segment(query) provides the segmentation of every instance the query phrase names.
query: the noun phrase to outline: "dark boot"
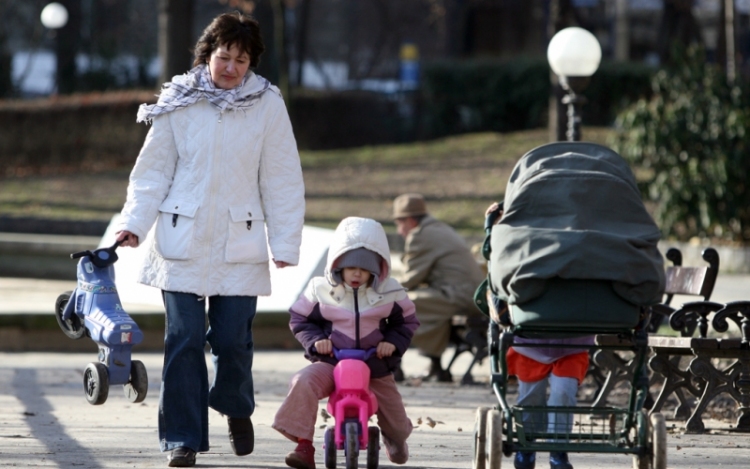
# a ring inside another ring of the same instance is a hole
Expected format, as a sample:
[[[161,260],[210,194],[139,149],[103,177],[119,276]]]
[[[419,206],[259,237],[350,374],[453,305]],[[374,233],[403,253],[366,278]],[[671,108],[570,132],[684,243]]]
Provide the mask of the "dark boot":
[[[234,453],[238,456],[242,456],[249,455],[254,450],[254,432],[251,420],[250,418],[238,418],[228,417],[229,437],[230,443]]]
[[[177,447],[171,451],[168,460],[168,467],[191,467],[195,466],[196,458],[196,452],[191,449],[187,447]]]

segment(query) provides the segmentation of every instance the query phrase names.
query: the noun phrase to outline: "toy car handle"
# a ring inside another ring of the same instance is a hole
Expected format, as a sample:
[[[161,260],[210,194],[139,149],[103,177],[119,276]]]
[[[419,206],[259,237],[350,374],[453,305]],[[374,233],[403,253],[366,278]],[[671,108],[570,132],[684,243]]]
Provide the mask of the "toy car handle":
[[[356,349],[339,349],[333,346],[333,353],[336,359],[340,360],[347,359],[355,359],[363,361],[367,361],[372,355],[376,353],[377,349],[375,347],[366,350]],[[313,353],[318,354],[316,347],[312,346],[311,351]]]
[[[349,359],[355,359],[363,361],[367,361],[370,357],[376,353],[377,349],[375,347],[366,350],[356,349],[338,349],[335,347],[333,347],[333,351],[334,355],[338,360]]]
[[[86,251],[82,251],[70,254],[71,259],[77,259],[86,256],[92,257],[94,255],[92,251],[90,250],[84,250]],[[123,242],[121,241],[117,241],[110,247],[105,249],[105,250],[109,251],[113,251]]]

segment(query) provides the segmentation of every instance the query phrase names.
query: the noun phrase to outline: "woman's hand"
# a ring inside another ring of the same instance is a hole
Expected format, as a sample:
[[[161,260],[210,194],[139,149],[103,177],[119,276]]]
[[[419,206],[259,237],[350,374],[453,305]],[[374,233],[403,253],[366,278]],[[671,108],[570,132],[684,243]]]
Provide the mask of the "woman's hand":
[[[376,351],[378,358],[390,357],[394,353],[396,349],[395,345],[388,342],[383,341],[378,343]]]
[[[120,241],[120,246],[131,247],[135,248],[139,246],[139,240],[138,236],[126,230],[124,230],[116,233],[117,236],[116,241]]]
[[[333,348],[332,343],[330,339],[323,339],[315,342],[314,346],[316,349],[318,354],[323,355],[333,356]]]
[[[290,264],[284,261],[278,261],[274,259],[273,261],[276,267],[277,268],[282,269],[280,268],[284,268],[290,265]]]
[[[499,209],[499,202],[494,202],[486,209],[485,213],[485,217],[490,215],[493,212]]]

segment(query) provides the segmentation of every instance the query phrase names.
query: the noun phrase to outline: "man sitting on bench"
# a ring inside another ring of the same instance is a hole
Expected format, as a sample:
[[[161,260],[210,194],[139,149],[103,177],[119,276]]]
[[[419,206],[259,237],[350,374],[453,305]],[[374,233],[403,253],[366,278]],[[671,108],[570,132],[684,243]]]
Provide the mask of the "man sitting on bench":
[[[483,321],[471,321],[474,316],[481,318],[481,314],[472,301],[474,292],[485,276],[462,237],[448,225],[428,215],[423,195],[408,193],[399,196],[394,200],[393,215],[398,232],[406,240],[402,259],[404,273],[398,279],[408,291],[408,296],[416,304],[416,313],[421,325],[416,331],[412,342],[422,354],[430,358],[431,364],[426,378],[444,382],[453,381],[450,372],[442,367],[441,357],[449,343],[451,328],[451,320],[454,315],[467,315],[469,325]]]

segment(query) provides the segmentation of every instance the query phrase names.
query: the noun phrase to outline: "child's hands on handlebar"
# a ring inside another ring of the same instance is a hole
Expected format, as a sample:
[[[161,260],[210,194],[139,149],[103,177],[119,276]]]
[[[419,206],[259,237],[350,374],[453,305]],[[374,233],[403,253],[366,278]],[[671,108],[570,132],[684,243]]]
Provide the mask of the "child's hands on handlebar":
[[[333,350],[332,341],[329,339],[323,339],[315,342],[314,347],[319,355],[324,355],[333,356]]]
[[[391,344],[392,343],[382,341],[378,343],[376,351],[378,358],[390,357],[394,353],[396,349],[395,345]]]

